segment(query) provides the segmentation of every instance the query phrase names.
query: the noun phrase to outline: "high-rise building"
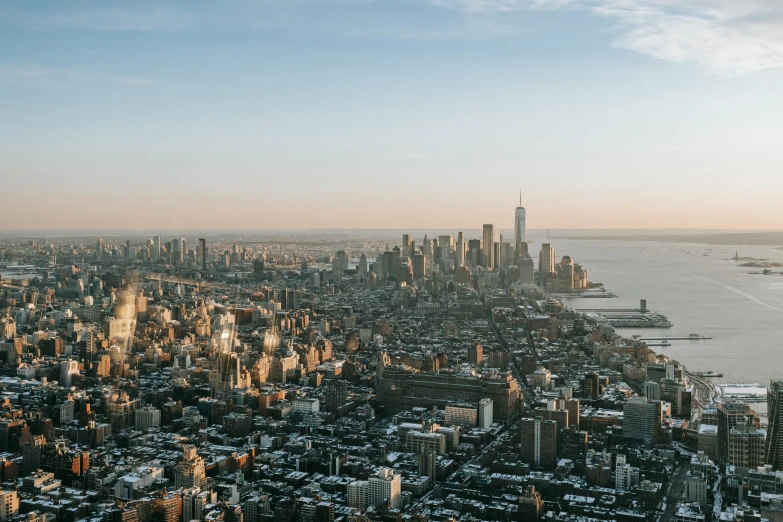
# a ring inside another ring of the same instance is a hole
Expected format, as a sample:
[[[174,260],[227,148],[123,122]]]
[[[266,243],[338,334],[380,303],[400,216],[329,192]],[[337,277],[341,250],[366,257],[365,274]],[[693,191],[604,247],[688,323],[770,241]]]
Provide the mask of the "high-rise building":
[[[153,237],[152,248],[152,258],[158,260],[161,256],[161,235],[157,235]]]
[[[478,402],[478,420],[477,424],[479,428],[488,429],[490,428],[494,420],[493,411],[494,407],[492,399],[484,398]]]
[[[418,455],[418,474],[423,477],[428,477],[430,487],[434,486],[437,478],[437,453],[434,451],[426,451],[428,452],[423,452]]]
[[[345,380],[331,379],[327,381],[326,390],[326,410],[329,412],[337,412],[345,405],[347,396],[347,384]]]
[[[456,268],[465,265],[466,259],[465,261],[466,254],[467,244],[465,240],[463,232],[458,232],[458,236],[456,244],[455,261]]]
[[[653,442],[657,441],[660,427],[662,420],[662,404],[658,401],[649,401],[644,397],[635,396],[628,399],[623,408],[623,433],[625,437],[643,440],[646,442]]]
[[[765,453],[765,463],[771,466],[775,470],[783,470],[783,381],[779,380],[772,380],[767,394],[768,420],[768,429]]]
[[[753,426],[758,427],[758,419],[755,412],[747,404],[737,401],[727,401],[719,404],[717,408],[718,412],[718,462],[723,465],[730,464],[730,456],[729,437],[731,430],[735,428],[739,425],[746,426]]]
[[[728,451],[726,459],[726,464],[741,468],[754,469],[764,466],[765,457],[766,435],[766,431],[754,425],[740,422],[734,427],[729,430],[727,441],[727,447]]]
[[[366,255],[362,253],[359,260],[358,271],[359,271],[359,275],[363,277],[367,277],[368,273],[368,267]]]
[[[631,488],[639,484],[640,474],[638,467],[633,467],[628,463],[626,461],[626,455],[618,455],[616,460],[615,479],[615,488],[618,490],[631,490]]]
[[[534,486],[528,486],[528,488],[519,499],[519,508],[520,520],[536,522],[542,518],[544,511],[544,501],[541,497],[540,493],[536,492]]]
[[[370,505],[377,505],[383,503],[388,502],[393,509],[399,508],[401,504],[401,475],[390,468],[381,468],[376,474],[369,477],[369,497]]]
[[[495,235],[494,230],[494,225],[490,224],[484,224],[483,227],[482,252],[482,265],[487,268],[492,268],[495,266],[493,257],[494,249],[494,239]]]
[[[527,257],[518,257],[517,262],[519,269],[518,278],[518,282],[524,284],[534,284],[535,280],[535,272],[534,259]]]
[[[466,263],[469,267],[483,266],[482,245],[482,241],[479,239],[472,239],[467,242]]]
[[[406,233],[402,235],[402,251],[404,256],[408,256],[410,252],[410,235]]]
[[[539,259],[539,279],[543,282],[555,273],[556,257],[554,249],[550,243],[543,243]]]
[[[102,257],[104,253],[103,241],[102,238],[98,238],[96,248],[96,252],[98,257]]]
[[[527,254],[527,248],[522,244],[526,245],[527,241],[526,232],[526,211],[522,204],[521,189],[520,192],[520,198],[519,205],[515,210],[515,234],[514,236],[515,258],[525,257]]]
[[[392,508],[399,508],[401,503],[401,475],[390,468],[381,468],[377,473],[369,477],[368,481],[357,481],[351,482],[348,486],[348,506],[359,509],[364,509],[384,503],[388,502]]]
[[[174,486],[178,488],[184,488],[203,487],[206,481],[205,466],[203,458],[198,455],[195,446],[189,445],[184,447],[183,453],[183,457],[174,468]]]
[[[199,254],[202,266],[202,272],[206,273],[207,259],[207,255],[206,238],[199,238]],[[202,276],[203,278],[203,273]]]
[[[558,439],[557,422],[538,419],[525,418],[520,420],[521,446],[521,452],[522,462],[529,464],[535,468],[549,470],[554,470],[557,460],[557,447]]]
[[[475,365],[480,366],[484,364],[484,351],[483,347],[480,342],[475,342],[472,346],[468,347],[468,363]]]
[[[420,279],[425,277],[425,271],[426,267],[425,260],[425,256],[421,253],[415,253],[412,258],[413,268],[413,275],[414,279]]]
[[[450,260],[453,256],[454,248],[454,239],[452,235],[440,235],[439,238],[440,256],[440,260],[446,262]]]
[[[135,415],[135,426],[137,430],[145,431],[149,428],[159,427],[161,424],[161,412],[153,406],[149,405],[136,410]]]

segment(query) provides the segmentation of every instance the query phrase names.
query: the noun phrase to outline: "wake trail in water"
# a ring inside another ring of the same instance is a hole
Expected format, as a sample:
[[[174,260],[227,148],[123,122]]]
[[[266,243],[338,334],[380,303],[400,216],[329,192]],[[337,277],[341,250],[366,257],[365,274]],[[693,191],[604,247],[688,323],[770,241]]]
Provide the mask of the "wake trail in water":
[[[734,293],[744,297],[750,301],[769,309],[783,314],[783,309],[777,307],[761,300],[756,297],[755,296],[733,286],[711,279],[686,272],[690,277],[720,286]]]

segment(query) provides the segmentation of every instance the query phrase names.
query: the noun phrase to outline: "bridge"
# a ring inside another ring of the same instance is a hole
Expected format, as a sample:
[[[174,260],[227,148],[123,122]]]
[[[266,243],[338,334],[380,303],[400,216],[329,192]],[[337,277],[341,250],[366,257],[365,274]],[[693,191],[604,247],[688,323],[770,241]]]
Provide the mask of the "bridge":
[[[175,284],[181,284],[187,286],[194,286],[196,289],[201,288],[228,289],[232,289],[236,287],[226,284],[214,283],[184,278],[157,273],[146,273],[142,276],[144,280],[164,282]]]

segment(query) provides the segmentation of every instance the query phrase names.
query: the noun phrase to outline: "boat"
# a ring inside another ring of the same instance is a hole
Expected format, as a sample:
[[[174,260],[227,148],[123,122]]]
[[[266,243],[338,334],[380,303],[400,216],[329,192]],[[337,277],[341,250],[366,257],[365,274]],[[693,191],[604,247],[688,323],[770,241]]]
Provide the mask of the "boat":
[[[713,371],[708,371],[704,372],[694,372],[694,375],[707,378],[723,377],[723,373],[717,373]]]

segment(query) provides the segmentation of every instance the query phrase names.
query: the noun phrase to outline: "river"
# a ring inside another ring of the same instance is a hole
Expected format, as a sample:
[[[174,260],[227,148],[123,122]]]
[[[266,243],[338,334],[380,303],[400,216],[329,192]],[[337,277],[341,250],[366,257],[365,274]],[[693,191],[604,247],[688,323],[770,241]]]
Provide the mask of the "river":
[[[641,241],[552,239],[559,260],[566,253],[588,270],[590,280],[604,283],[607,290],[618,295],[618,299],[567,299],[564,304],[577,308],[638,308],[640,299],[646,299],[648,308],[667,316],[674,326],[669,329],[619,329],[618,333],[627,336],[637,334],[649,337],[703,335],[713,340],[689,341],[670,341],[673,346],[653,348],[659,353],[664,353],[679,361],[692,371],[714,371],[725,375],[716,382],[749,382],[768,383],[770,379],[783,378],[783,276],[752,275],[747,272],[761,270],[741,267],[731,259],[737,251],[741,257],[763,258],[783,263],[783,251],[763,246],[722,246],[686,243],[672,243]],[[538,245],[546,238],[533,238]],[[540,246],[535,246],[530,250],[537,251]]]

